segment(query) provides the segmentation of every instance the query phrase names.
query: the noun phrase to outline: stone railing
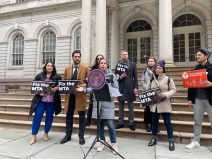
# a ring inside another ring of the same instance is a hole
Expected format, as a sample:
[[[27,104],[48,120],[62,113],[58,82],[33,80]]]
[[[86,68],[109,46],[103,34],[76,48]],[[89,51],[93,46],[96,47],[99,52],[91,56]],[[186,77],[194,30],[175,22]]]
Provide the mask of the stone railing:
[[[21,86],[30,86],[31,84],[32,79],[0,79],[0,93],[8,93],[8,90],[12,90],[14,91],[19,90],[23,87]]]

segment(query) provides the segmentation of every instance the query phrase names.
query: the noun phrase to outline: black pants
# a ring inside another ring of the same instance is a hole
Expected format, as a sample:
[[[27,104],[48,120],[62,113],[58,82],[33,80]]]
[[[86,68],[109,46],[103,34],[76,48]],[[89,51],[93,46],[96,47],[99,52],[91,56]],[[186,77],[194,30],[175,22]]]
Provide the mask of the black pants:
[[[150,113],[150,108],[151,107],[147,106],[144,111],[144,121],[145,125],[149,125],[147,124],[151,125],[152,121],[151,112]]]
[[[71,94],[70,95],[69,101],[68,112],[66,114],[66,134],[68,135],[72,135],[73,127],[73,120],[75,108],[75,95]],[[85,111],[80,111],[78,112],[79,116],[79,131],[78,135],[80,139],[81,138],[84,137],[85,127]]]
[[[92,115],[93,105],[93,94],[90,94],[90,98],[89,99],[90,101],[87,115],[87,125],[90,126],[91,122]]]

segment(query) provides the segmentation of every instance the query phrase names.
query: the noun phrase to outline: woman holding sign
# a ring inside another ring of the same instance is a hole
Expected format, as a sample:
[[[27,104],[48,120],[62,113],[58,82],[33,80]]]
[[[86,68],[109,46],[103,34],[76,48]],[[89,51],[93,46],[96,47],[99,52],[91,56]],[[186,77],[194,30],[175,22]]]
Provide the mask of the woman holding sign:
[[[53,114],[58,115],[61,111],[61,100],[60,95],[58,89],[59,89],[58,84],[58,80],[61,80],[61,77],[57,74],[55,66],[53,62],[47,62],[43,68],[43,71],[37,75],[36,76],[34,80],[35,81],[42,81],[48,83],[50,87],[41,89],[44,91],[41,91],[33,97],[29,114],[32,115],[34,111],[35,113],[32,123],[32,136],[29,143],[31,145],[35,143],[36,141],[36,136],[40,127],[41,121],[44,113],[44,111],[46,115],[45,120],[45,131],[43,139],[44,141],[48,141],[49,139],[48,132],[49,132],[52,125],[53,119]]]
[[[159,119],[159,115],[161,114],[163,118],[166,128],[168,136],[169,146],[169,150],[174,152],[175,148],[173,136],[173,130],[170,118],[170,115],[172,111],[172,108],[170,98],[175,94],[176,90],[175,84],[173,80],[171,78],[169,82],[169,77],[165,75],[165,62],[166,61],[162,60],[156,65],[154,72],[153,77],[150,81],[148,85],[148,88],[151,89],[159,87],[162,93],[158,94],[158,97],[162,102],[154,104],[150,106],[150,110],[152,113],[152,138],[148,145],[149,146],[153,146],[157,144],[157,134]]]
[[[116,142],[116,132],[113,119],[114,119],[114,111],[115,107],[114,100],[117,96],[118,95],[112,94],[112,90],[116,89],[120,96],[119,90],[117,78],[115,74],[109,69],[108,68],[108,64],[106,60],[107,59],[101,59],[99,63],[99,69],[105,73],[106,78],[107,82],[108,80],[111,82],[108,82],[108,86],[111,98],[111,101],[101,101],[99,102],[100,114],[100,126],[99,130],[100,138],[103,142],[107,139],[105,139],[104,130],[105,122],[107,125],[109,130],[109,134],[112,148],[114,149],[113,154],[117,154],[115,153],[119,151],[118,150]],[[94,94],[93,99],[93,109],[92,116],[93,118],[97,118],[97,102]],[[101,143],[97,149],[98,152],[104,151],[103,150],[105,146],[105,145]]]

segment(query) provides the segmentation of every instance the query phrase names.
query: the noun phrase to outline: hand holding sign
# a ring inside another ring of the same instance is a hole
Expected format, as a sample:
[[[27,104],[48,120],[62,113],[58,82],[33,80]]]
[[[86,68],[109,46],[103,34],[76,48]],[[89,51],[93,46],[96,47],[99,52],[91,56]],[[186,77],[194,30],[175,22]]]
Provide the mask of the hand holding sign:
[[[205,81],[203,82],[206,87],[211,87],[212,86],[212,82],[211,82],[207,80],[208,81]]]
[[[82,84],[78,83],[75,87],[76,91],[79,92],[83,92],[85,88],[84,87]]]

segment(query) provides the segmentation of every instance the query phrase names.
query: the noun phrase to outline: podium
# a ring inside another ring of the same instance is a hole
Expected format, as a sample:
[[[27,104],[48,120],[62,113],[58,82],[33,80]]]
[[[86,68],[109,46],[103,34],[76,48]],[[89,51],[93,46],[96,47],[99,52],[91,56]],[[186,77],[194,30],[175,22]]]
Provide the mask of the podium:
[[[93,84],[89,82],[92,77],[93,79],[92,72],[93,71],[94,74],[99,77],[103,77],[101,76],[104,75],[104,79],[101,79],[102,83],[99,84],[100,87],[98,88],[96,84],[95,85],[93,90],[95,98],[96,98],[97,104],[97,133],[95,138],[88,151],[84,157],[84,159],[85,159],[96,143],[99,142],[101,143],[113,151],[115,151],[117,155],[124,159],[124,157],[117,152],[112,148],[110,144],[108,144],[105,140],[104,142],[100,140],[99,134],[100,122],[100,115],[99,102],[102,101],[106,101],[110,102],[111,100],[108,84],[106,84],[106,81],[104,73],[100,70],[98,70],[96,69],[91,71],[88,76],[88,83],[92,89],[92,85]],[[97,81],[101,81],[99,80],[96,78]],[[97,74],[101,74],[100,76]]]

